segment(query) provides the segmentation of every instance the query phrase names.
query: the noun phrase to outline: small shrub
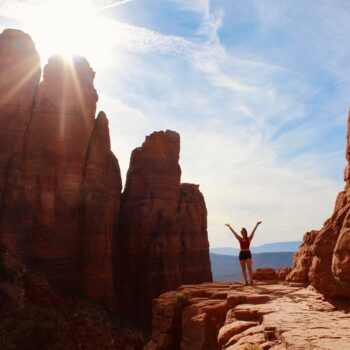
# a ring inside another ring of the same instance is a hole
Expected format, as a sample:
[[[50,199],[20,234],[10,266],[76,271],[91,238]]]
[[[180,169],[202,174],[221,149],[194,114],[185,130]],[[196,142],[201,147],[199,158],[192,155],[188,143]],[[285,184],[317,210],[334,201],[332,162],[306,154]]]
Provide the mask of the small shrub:
[[[179,291],[177,292],[176,293],[176,297],[179,303],[183,306],[185,306],[189,304],[189,298],[191,298],[191,293],[186,291]]]

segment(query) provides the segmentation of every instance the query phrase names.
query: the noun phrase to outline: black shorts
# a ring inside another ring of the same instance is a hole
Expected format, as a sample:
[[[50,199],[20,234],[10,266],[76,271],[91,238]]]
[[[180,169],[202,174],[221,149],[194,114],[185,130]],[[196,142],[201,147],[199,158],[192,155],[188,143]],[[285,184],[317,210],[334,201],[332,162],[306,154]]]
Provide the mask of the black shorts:
[[[249,250],[247,251],[240,251],[239,256],[239,260],[243,260],[250,259],[252,258],[251,253]]]

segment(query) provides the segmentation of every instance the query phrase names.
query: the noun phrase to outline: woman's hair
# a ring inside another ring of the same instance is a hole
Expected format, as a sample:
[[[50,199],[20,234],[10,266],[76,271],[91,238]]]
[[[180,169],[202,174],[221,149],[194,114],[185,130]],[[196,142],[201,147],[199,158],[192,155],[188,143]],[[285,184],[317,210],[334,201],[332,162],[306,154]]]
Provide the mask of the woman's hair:
[[[241,230],[241,233],[245,236],[249,235],[248,234],[246,228],[243,227]]]

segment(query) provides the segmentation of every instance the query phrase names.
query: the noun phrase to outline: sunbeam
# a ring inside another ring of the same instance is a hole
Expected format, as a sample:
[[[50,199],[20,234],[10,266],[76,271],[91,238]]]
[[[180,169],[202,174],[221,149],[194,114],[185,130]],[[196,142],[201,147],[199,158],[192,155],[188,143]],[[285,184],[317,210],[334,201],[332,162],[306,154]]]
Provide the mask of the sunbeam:
[[[39,1],[36,6],[31,6],[26,14],[22,16],[27,24],[27,30],[31,33],[44,63],[50,55],[59,54],[66,56],[75,55],[82,55],[88,58],[95,68],[100,68],[108,63],[110,41],[107,21],[98,14],[99,10],[95,5],[94,1],[90,0],[62,0],[58,1],[52,0]]]
[[[24,77],[17,82],[17,84],[7,91],[6,94],[2,95],[0,99],[0,103],[3,105],[7,104],[11,104],[12,99],[23,87],[33,76],[33,75],[37,73],[39,68],[41,67],[37,65],[27,72],[27,73]],[[25,108],[31,108],[31,106],[25,106]]]

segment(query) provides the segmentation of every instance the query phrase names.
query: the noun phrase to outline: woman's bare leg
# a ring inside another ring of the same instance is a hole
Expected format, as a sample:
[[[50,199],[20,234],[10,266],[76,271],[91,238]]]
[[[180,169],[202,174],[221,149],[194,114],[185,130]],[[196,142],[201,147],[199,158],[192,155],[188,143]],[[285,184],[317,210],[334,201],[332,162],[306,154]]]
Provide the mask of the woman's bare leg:
[[[252,259],[248,259],[246,260],[249,273],[250,281],[251,284],[253,284],[253,274],[252,263]]]
[[[242,269],[242,273],[244,278],[245,284],[248,284],[246,270],[246,260],[240,260],[241,267]]]

